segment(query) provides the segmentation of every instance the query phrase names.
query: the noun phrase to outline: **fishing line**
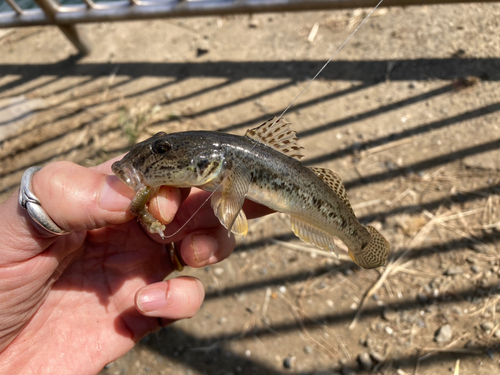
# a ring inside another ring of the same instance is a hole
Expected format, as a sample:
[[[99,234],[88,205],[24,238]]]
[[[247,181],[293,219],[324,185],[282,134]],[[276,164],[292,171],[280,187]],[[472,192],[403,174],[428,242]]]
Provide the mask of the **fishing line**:
[[[361,22],[356,28],[345,40],[341,45],[333,54],[329,59],[319,70],[308,82],[305,86],[280,115],[276,118],[271,126],[274,126],[295,103],[299,98],[309,87],[345,46],[350,40],[379,7],[383,2],[385,0],[380,0],[377,4],[368,14]],[[162,239],[167,239],[173,237],[186,227],[186,226],[202,208],[212,197],[215,193],[222,185],[226,180],[229,176],[225,176],[223,179],[203,202],[200,206],[179,229],[169,236],[161,235]],[[242,161],[244,161],[250,152],[257,146],[258,142],[255,142],[247,154],[243,157]]]
[[[357,32],[361,27],[371,16],[375,11],[381,5],[384,0],[380,0],[378,3],[356,28],[349,36],[334,53],[330,58],[320,69],[313,78],[309,80],[309,81],[306,85],[295,98],[274,122],[273,125],[280,119],[284,116],[284,115],[294,104],[298,99],[308,88],[312,83],[322,72],[330,63],[335,57],[343,48]]]

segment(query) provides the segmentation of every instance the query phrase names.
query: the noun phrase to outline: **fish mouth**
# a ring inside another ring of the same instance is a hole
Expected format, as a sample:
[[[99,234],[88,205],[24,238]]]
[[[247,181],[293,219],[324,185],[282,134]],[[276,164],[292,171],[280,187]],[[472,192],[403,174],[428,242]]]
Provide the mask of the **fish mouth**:
[[[137,191],[144,185],[142,175],[133,165],[123,160],[119,161],[112,164],[111,168],[113,172],[118,178],[135,191]]]

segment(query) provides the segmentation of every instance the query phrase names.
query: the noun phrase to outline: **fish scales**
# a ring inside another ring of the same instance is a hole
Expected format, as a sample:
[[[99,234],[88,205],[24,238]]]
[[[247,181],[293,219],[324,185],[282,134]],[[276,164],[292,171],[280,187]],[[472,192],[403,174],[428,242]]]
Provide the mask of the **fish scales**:
[[[298,161],[259,143],[249,141],[242,137],[233,137],[226,144],[228,155],[249,170],[252,178],[247,198],[277,211],[298,217],[323,230],[332,232],[350,247],[364,247],[369,242],[370,236],[368,232],[359,222],[334,191],[308,168]],[[245,153],[239,152],[245,148]]]
[[[364,268],[373,268],[386,263],[390,248],[389,244],[374,228],[362,226],[353,212],[340,179],[335,173],[325,169],[305,167],[298,159],[302,157],[296,136],[283,119],[271,119],[255,129],[248,130],[246,136],[203,131],[194,131],[168,134],[160,133],[149,139],[134,146],[122,160],[115,163],[112,168],[115,174],[138,193],[132,204],[132,210],[151,232],[163,234],[164,226],[148,212],[146,202],[158,186],[195,187],[214,192],[211,203],[215,214],[226,228],[234,233],[246,235],[248,228],[247,221],[242,208],[245,199],[249,199],[273,209],[290,215],[294,233],[303,240],[327,250],[336,251],[334,237],[339,238],[348,246],[351,258]]]

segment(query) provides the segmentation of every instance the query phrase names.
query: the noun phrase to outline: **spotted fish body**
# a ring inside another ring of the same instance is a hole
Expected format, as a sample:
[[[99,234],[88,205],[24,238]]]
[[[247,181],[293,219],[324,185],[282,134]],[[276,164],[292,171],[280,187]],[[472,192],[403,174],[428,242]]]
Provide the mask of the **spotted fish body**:
[[[296,134],[283,119],[271,119],[260,126],[247,132],[245,137],[214,132],[196,131],[169,134],[161,133],[133,147],[123,159],[113,164],[112,169],[115,174],[137,192],[131,209],[152,232],[162,234],[163,227],[147,210],[146,203],[154,189],[162,185],[181,187],[195,187],[214,192],[211,201],[214,212],[224,226],[233,233],[246,235],[248,228],[247,220],[242,208],[245,199],[249,199],[273,209],[290,215],[293,232],[300,238],[325,250],[336,251],[334,237],[340,238],[347,246],[351,257],[356,263],[365,268],[372,268],[385,265],[390,249],[388,242],[374,228],[361,226],[352,209],[339,176],[328,169],[305,167],[299,160],[302,155]]]

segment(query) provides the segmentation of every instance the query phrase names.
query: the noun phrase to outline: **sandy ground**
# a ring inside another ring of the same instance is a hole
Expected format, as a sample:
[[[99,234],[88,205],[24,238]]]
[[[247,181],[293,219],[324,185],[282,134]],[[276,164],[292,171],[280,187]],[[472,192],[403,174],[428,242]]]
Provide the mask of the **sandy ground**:
[[[200,277],[206,286],[207,299],[197,317],[164,329],[143,339],[134,349],[102,370],[102,375],[151,374],[428,374],[494,374],[499,371],[500,253],[500,3],[383,9],[378,11],[295,104],[286,116],[298,132],[306,155],[304,164],[331,168],[342,176],[359,221],[375,226],[390,240],[394,259],[386,269],[363,271],[342,254],[340,260],[301,243],[291,234],[286,216],[277,214],[251,222],[249,237],[240,240],[234,255],[220,264],[200,270],[187,269],[183,273]],[[92,55],[78,61],[71,57],[75,52],[56,28],[19,29],[0,35],[0,199],[4,199],[16,187],[25,168],[64,159],[91,166],[126,151],[131,145],[160,130],[172,132],[190,129],[216,130],[238,134],[283,111],[361,20],[365,11],[348,11],[182,19],[83,26],[94,48]],[[314,25],[320,26],[313,41],[307,40]]]

